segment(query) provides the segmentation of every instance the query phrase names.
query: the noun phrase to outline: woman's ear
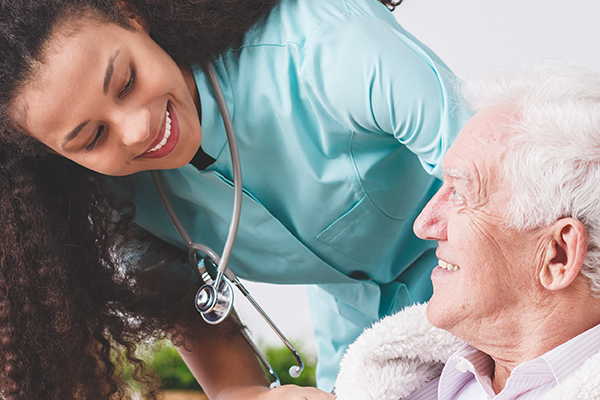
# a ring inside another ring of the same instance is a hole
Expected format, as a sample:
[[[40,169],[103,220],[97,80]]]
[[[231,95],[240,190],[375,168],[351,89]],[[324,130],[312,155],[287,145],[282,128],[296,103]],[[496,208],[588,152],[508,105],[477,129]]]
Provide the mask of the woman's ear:
[[[63,157],[61,156],[63,155],[61,155],[57,152],[49,147],[46,146],[46,148],[48,152],[48,153],[59,156]]]
[[[147,22],[140,14],[136,7],[128,3],[124,0],[117,0],[117,4],[118,6],[126,16],[129,19],[130,23],[136,30],[144,32],[149,35],[149,27]]]
[[[582,266],[587,252],[588,242],[588,235],[587,230],[581,222],[573,218],[562,218],[554,223],[550,233],[552,235],[544,263],[540,272],[540,280],[542,285],[549,290],[559,290],[565,288],[570,285],[577,276]]]

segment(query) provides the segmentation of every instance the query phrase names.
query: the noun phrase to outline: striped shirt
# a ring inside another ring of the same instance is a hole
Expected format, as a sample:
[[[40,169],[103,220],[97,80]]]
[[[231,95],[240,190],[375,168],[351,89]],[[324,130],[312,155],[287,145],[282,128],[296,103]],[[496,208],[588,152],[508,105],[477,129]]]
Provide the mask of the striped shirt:
[[[407,398],[406,400],[510,400],[514,399],[525,400],[539,399],[545,392],[559,383],[582,366],[587,359],[600,350],[600,324],[535,359],[522,363],[513,370],[503,390],[497,395],[493,392],[491,377],[494,365],[491,357],[469,345],[464,345],[451,357],[444,367],[441,376],[430,382]]]

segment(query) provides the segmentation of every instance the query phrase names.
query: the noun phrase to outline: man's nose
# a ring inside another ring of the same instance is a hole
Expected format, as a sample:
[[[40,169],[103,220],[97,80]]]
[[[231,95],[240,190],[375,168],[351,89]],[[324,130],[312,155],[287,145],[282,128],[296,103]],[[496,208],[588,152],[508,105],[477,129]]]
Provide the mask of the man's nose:
[[[143,108],[134,111],[136,112],[128,112],[121,115],[119,124],[121,128],[122,141],[125,146],[129,146],[136,145],[145,141],[151,136],[150,117],[150,112],[148,109]]]
[[[414,232],[419,238],[427,240],[447,240],[447,205],[444,199],[443,186],[427,204],[415,221],[413,228]]]

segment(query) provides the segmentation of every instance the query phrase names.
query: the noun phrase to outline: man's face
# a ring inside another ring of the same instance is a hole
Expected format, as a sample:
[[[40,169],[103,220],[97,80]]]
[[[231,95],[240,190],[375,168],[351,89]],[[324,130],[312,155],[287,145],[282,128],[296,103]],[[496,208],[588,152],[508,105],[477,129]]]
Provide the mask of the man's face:
[[[507,227],[506,211],[511,195],[509,182],[505,179],[501,168],[509,133],[505,127],[510,115],[500,110],[477,113],[463,129],[443,160],[444,184],[421,213],[414,225],[415,232],[420,238],[438,241],[437,255],[440,261],[432,273],[434,293],[428,307],[428,318],[434,325],[451,332],[466,340],[481,329],[500,328],[499,324],[517,318],[523,306],[533,298],[532,292],[540,288],[537,277],[544,228],[523,233]]]

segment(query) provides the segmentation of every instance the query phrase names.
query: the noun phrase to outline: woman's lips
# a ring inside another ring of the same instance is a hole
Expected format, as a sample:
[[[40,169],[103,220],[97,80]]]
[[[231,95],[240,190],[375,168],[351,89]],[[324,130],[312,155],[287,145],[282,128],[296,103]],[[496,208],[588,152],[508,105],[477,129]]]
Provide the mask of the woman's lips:
[[[164,130],[164,134],[161,141],[155,146],[146,152],[147,153],[151,153],[160,150],[167,142],[171,134],[171,120],[169,111],[167,109],[166,114],[166,123],[164,124],[165,128]]]
[[[159,158],[164,157],[171,153],[177,145],[180,135],[180,131],[177,117],[169,102],[160,128],[159,133],[154,141],[145,152],[137,158]]]

